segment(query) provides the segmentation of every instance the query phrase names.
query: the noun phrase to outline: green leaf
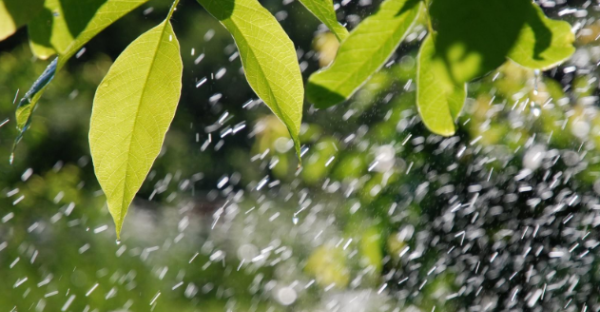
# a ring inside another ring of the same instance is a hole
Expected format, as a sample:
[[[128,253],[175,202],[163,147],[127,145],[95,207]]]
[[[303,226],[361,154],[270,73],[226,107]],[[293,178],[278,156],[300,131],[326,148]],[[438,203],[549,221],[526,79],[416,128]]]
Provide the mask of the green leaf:
[[[51,32],[37,39],[45,38],[46,42],[52,42],[57,44],[48,46],[58,51],[58,57],[48,66],[44,72],[20,101],[16,110],[16,116],[17,128],[21,131],[15,141],[15,147],[30,125],[32,112],[48,84],[52,81],[55,74],[65,65],[67,61],[91,39],[104,29],[120,18],[148,0],[95,0],[91,1],[73,0],[46,0],[45,8],[30,24],[30,37],[32,29],[43,28]],[[66,12],[60,8],[69,8]],[[62,31],[69,30],[67,34]],[[69,41],[64,38],[71,38]]]
[[[148,0],[45,0],[44,9],[28,26],[31,47],[37,58],[46,59],[55,54],[64,55],[71,53],[75,53],[88,41],[109,25]]]
[[[294,45],[275,18],[256,0],[197,0],[211,14],[219,20],[232,35],[239,50],[241,60],[248,83],[256,93],[274,113],[286,126],[294,142],[298,157],[300,157],[300,142],[298,138],[301,123],[304,88]]]
[[[435,40],[435,49],[447,62],[453,79],[458,83],[464,83],[490,72],[506,61],[507,56],[521,60],[522,65],[535,67],[546,68],[563,60],[575,50],[571,47],[572,37],[566,23],[553,21],[546,18],[543,13],[531,0],[433,0],[430,9],[431,24],[437,33]]]
[[[466,84],[456,85],[451,78],[443,59],[436,56],[435,46],[431,34],[423,42],[419,53],[417,67],[417,106],[423,123],[433,132],[440,135],[447,136],[451,135],[455,133],[455,126],[454,122],[463,107],[466,97]]]
[[[330,66],[310,76],[307,87],[307,99],[319,108],[325,108],[339,103],[348,98],[376,72],[381,68],[400,44],[415,20],[420,9],[420,0],[385,0],[378,11],[361,22],[350,34],[348,38],[342,42],[335,59]]]
[[[165,21],[140,36],[127,47],[117,59],[99,86],[94,99],[89,136],[90,148],[96,175],[107,198],[108,207],[116,226],[117,236],[119,237],[125,215],[129,206],[144,180],[161,149],[167,130],[173,119],[181,93],[183,67],[178,42],[168,18]]]
[[[324,24],[328,27],[331,32],[335,35],[337,39],[341,42],[347,38],[349,33],[347,29],[337,21],[336,13],[333,7],[333,0],[300,0],[301,3],[315,16]]]
[[[536,5],[532,5],[533,9],[528,11],[528,15],[527,20],[532,21],[526,24],[522,29],[517,42],[508,55],[508,57],[522,66],[534,69],[546,70],[555,66],[569,58],[575,51],[573,44],[575,37],[568,22],[552,20],[546,17],[541,9]]]
[[[45,0],[0,0],[0,41],[4,40],[16,32],[17,29],[26,24],[36,16],[41,10]]]

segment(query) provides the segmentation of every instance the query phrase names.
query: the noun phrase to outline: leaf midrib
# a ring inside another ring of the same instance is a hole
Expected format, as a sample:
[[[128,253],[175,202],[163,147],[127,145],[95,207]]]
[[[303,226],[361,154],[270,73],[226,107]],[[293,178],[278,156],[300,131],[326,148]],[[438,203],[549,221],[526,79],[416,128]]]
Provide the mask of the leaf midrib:
[[[159,39],[153,52],[152,59],[148,67],[148,71],[145,77],[141,94],[140,95],[134,120],[132,126],[131,135],[129,135],[127,146],[126,160],[127,166],[125,170],[125,178],[123,184],[123,196],[121,204],[122,206],[121,208],[128,206],[126,195],[127,188],[130,169],[130,164],[129,159],[131,155],[131,146],[133,138],[133,135],[138,123],[140,107],[141,107],[143,103],[143,99],[146,92],[145,86],[147,85],[153,68],[158,54],[158,48],[162,42],[165,31],[169,22],[168,19],[163,22],[162,29],[160,33]],[[121,209],[119,216],[119,224],[123,220],[126,213],[126,209]]]

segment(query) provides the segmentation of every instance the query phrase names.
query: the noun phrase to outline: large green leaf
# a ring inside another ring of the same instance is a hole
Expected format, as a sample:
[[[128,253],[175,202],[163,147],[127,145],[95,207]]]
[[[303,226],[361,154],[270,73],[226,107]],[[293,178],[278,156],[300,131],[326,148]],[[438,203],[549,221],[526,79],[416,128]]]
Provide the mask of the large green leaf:
[[[33,28],[45,26],[49,32],[46,42],[56,42],[57,46],[51,45],[58,53],[58,57],[53,61],[20,101],[16,110],[16,122],[20,133],[15,141],[15,145],[19,142],[30,123],[33,110],[39,99],[57,71],[61,69],[72,56],[78,51],[91,39],[104,29],[120,18],[148,0],[104,0],[100,1],[96,0],[87,1],[79,0],[46,0],[46,8],[29,26]],[[77,25],[64,28],[58,27],[62,25]],[[73,38],[67,43],[63,38]],[[69,29],[68,34],[63,33],[64,29]],[[65,11],[59,8],[70,8]],[[62,39],[52,39],[56,37]]]
[[[420,9],[420,0],[385,0],[377,12],[367,18],[354,29],[346,40],[342,42],[335,59],[329,67],[314,74],[309,78],[307,88],[307,99],[319,108],[325,108],[340,103],[349,97],[378,70],[382,67],[399,45],[414,22]]]
[[[197,0],[211,14],[219,20],[232,35],[239,50],[241,60],[248,83],[256,93],[264,102],[287,127],[294,142],[297,154],[300,155],[300,143],[298,138],[302,116],[303,96],[304,92],[301,74],[297,60],[296,52],[293,44],[275,18],[256,0]]]
[[[0,42],[16,32],[17,29],[26,24],[36,16],[41,10],[45,0],[0,0]]]
[[[436,31],[435,44],[436,51],[444,58],[448,65],[453,78],[458,83],[467,82],[489,72],[505,62],[507,57],[518,59],[525,66],[545,68],[563,60],[575,50],[571,46],[573,41],[568,24],[547,19],[539,8],[531,0],[433,0],[429,11],[433,27]]]
[[[536,5],[532,5],[533,9],[527,11],[528,16],[527,20],[532,22],[526,23],[522,29],[517,42],[508,54],[508,57],[519,64],[525,67],[544,70],[555,66],[567,59],[575,52],[575,48],[573,44],[575,37],[568,22],[552,20],[546,17],[541,9]]]
[[[300,0],[301,3],[314,15],[324,24],[329,28],[329,29],[336,37],[340,42],[344,40],[348,37],[348,30],[344,26],[340,24],[337,20],[336,14],[333,7],[333,0]]]
[[[159,153],[169,126],[173,119],[180,96],[182,84],[182,73],[183,67],[178,42],[168,18],[164,22],[143,34],[128,46],[117,59],[99,86],[94,99],[90,128],[89,139],[92,157],[97,178],[107,198],[108,208],[115,222],[118,237],[128,208]]]
[[[436,56],[435,47],[431,34],[423,42],[419,53],[417,67],[417,106],[423,123],[433,132],[444,136],[448,136],[455,133],[455,126],[454,122],[463,107],[466,97],[466,84],[456,85],[451,78],[443,59]]]

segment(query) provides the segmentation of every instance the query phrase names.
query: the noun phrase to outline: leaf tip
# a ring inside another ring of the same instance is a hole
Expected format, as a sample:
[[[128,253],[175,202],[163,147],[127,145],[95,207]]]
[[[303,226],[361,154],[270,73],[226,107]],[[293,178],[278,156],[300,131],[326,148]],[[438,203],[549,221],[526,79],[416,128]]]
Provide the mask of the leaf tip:
[[[429,130],[435,134],[446,137],[449,137],[455,134],[456,133],[456,129],[454,127],[451,129],[447,128],[441,129],[437,129],[426,125]]]
[[[114,216],[113,215],[113,220],[115,224],[115,231],[117,240],[117,244],[120,242],[122,229],[123,222],[122,218],[118,218]]]

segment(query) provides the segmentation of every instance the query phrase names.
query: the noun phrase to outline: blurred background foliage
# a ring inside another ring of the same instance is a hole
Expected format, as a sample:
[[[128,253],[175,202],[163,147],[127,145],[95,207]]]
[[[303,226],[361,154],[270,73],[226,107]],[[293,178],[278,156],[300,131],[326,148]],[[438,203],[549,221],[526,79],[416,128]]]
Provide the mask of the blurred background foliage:
[[[89,118],[94,90],[114,60],[131,40],[163,19],[170,1],[153,0],[108,28],[86,46],[85,52],[60,73],[42,98],[30,130],[17,150],[13,167],[8,161],[16,131],[13,120],[15,92],[21,94],[43,70],[47,63],[33,58],[28,46],[26,28],[0,44],[0,176],[0,311],[466,311],[475,304],[496,308],[524,308],[544,283],[578,274],[577,293],[557,294],[534,307],[545,311],[570,301],[573,307],[597,304],[599,274],[596,262],[580,258],[569,265],[546,257],[517,259],[529,245],[545,247],[544,255],[560,245],[573,245],[561,221],[543,223],[545,205],[569,199],[568,209],[561,211],[579,230],[591,231],[586,208],[593,204],[600,167],[600,119],[597,102],[600,23],[596,21],[597,10],[586,10],[585,1],[549,4],[545,12],[555,18],[564,8],[583,8],[560,17],[574,24],[578,49],[571,62],[541,74],[510,63],[469,85],[469,99],[459,119],[458,135],[448,139],[429,134],[419,120],[415,105],[416,53],[426,31],[421,20],[387,65],[346,103],[320,112],[306,103],[301,138],[304,145],[303,166],[299,168],[285,127],[257,99],[245,81],[233,41],[226,31],[193,1],[182,1],[172,22],[181,43],[184,65],[184,85],[180,106],[161,153],[131,209],[121,243],[116,245],[113,226],[91,166],[87,138]],[[339,43],[296,1],[261,1],[276,16],[295,43],[304,76],[332,62]],[[339,3],[338,18],[352,28],[379,4],[361,0]],[[525,227],[532,233],[536,224],[550,230],[541,240],[518,241]],[[513,177],[524,172],[537,194],[520,192],[524,185]],[[531,263],[543,278],[527,282],[522,275]],[[454,218],[447,213],[458,203],[460,209]],[[556,189],[548,176],[564,180]],[[521,272],[517,280],[507,279],[513,271]]]

